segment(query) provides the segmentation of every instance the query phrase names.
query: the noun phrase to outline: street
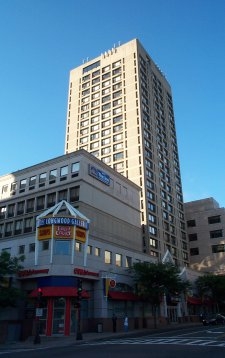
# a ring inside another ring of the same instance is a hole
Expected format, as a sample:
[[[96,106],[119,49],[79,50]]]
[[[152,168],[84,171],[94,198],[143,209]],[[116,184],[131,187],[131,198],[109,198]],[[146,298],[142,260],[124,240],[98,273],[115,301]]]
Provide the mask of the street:
[[[155,358],[181,358],[191,358],[199,358],[200,355],[204,355],[204,358],[210,358],[214,356],[221,358],[225,356],[225,326],[207,327],[199,327],[179,330],[169,331],[161,333],[153,333],[146,336],[131,337],[115,338],[85,342],[78,344],[73,344],[61,347],[45,347],[37,346],[33,348],[22,349],[0,350],[0,357],[17,358],[37,358],[41,355],[48,356],[48,358],[71,358],[75,355],[87,358],[109,358],[117,356],[125,358],[130,358],[134,357],[143,358],[151,356]]]

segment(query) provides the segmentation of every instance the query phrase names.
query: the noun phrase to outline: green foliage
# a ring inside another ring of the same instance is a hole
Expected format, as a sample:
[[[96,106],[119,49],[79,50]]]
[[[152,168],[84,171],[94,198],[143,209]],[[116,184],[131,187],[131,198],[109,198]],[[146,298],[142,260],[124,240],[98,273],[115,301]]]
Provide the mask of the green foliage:
[[[211,298],[217,305],[219,311],[219,307],[224,307],[225,301],[225,276],[219,275],[208,274],[198,278],[195,283],[201,297],[204,299]]]
[[[181,279],[179,275],[179,269],[175,266],[169,263],[156,263],[158,264],[150,263],[138,263],[133,264],[133,269],[134,277],[137,287],[137,292],[139,296],[155,305],[159,305],[163,294],[172,295],[177,295],[185,291],[189,284],[188,282]]]
[[[3,307],[11,307],[16,306],[17,299],[20,298],[24,297],[24,293],[19,289],[14,287],[1,287],[0,290],[0,308]]]
[[[17,288],[12,286],[12,279],[18,272],[18,271],[22,269],[24,267],[20,264],[24,260],[24,256],[16,257],[11,257],[9,253],[5,251],[3,251],[0,255],[0,307],[14,306],[16,304],[16,300],[22,295],[22,292]]]

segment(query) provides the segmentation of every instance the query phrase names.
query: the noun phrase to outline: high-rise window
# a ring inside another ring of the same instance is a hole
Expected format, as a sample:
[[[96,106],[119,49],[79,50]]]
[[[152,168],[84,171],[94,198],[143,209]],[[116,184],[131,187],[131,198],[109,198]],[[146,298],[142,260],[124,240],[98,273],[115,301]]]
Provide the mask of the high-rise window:
[[[58,192],[58,200],[59,202],[63,200],[66,200],[67,202],[67,189],[65,189]]]
[[[54,206],[56,203],[56,193],[54,192],[55,193],[51,193],[47,195],[47,206],[48,208]]]
[[[34,221],[33,217],[28,217],[30,218],[26,218],[24,221],[24,233],[32,232],[33,230]]]
[[[188,235],[189,241],[196,241],[198,239],[197,234],[198,233],[193,233]]]
[[[4,224],[0,224],[0,238],[4,237],[3,236],[4,228]]]
[[[196,225],[196,224],[195,220],[188,220],[187,222],[187,226],[190,227],[195,227]]]
[[[60,175],[61,177],[64,176],[68,175],[68,166],[64,166],[60,168]]]
[[[13,217],[15,212],[15,204],[10,204],[12,205],[8,205],[8,213],[7,214],[8,218]]]
[[[131,268],[132,266],[132,258],[128,256],[126,256],[125,263],[125,267],[127,268]]]
[[[22,179],[20,182],[20,190],[21,190],[25,189],[27,181],[27,179]]]
[[[223,230],[221,229],[218,230],[210,231],[210,238],[216,238],[223,237]]]
[[[42,196],[37,197],[37,210],[41,210],[44,209],[45,205],[45,197],[44,195]]]
[[[30,176],[29,183],[29,187],[34,187],[36,183],[36,175],[31,177]]]
[[[105,250],[105,264],[111,264],[112,262],[112,252],[110,251]]]
[[[117,266],[121,267],[122,265],[122,255],[120,254],[116,254],[115,259],[116,257],[116,266]]]
[[[17,235],[21,234],[22,232],[23,224],[23,220],[16,220],[15,225],[14,234]]]
[[[70,202],[74,202],[79,200],[79,192],[80,188],[81,187],[78,186],[70,188],[69,195],[70,196],[69,200]]]
[[[191,248],[190,251],[190,255],[193,256],[199,255],[199,248],[197,247],[195,248]]]
[[[214,253],[225,252],[225,244],[221,244],[217,245],[212,245],[212,253]]]
[[[25,245],[20,245],[18,249],[18,253],[19,255],[23,255],[25,252]]]
[[[35,252],[35,243],[31,243],[30,245],[29,243],[29,252],[32,253],[30,252]]]
[[[17,207],[17,215],[21,215],[24,214],[25,202],[26,201],[20,201],[22,202],[18,202]]]
[[[50,171],[49,176],[49,180],[51,181],[55,181],[57,177],[57,169],[54,169]]]
[[[45,173],[40,174],[39,177],[39,183],[41,184],[45,183],[47,175],[46,171]]]
[[[221,218],[220,215],[218,215],[214,216],[208,217],[208,223],[211,224],[220,223],[221,222]]]
[[[11,236],[12,236],[13,232],[13,222],[8,222],[7,224],[6,222],[5,229],[5,235],[6,237]]]
[[[97,247],[95,247],[95,256],[100,256],[101,252],[101,249]]]

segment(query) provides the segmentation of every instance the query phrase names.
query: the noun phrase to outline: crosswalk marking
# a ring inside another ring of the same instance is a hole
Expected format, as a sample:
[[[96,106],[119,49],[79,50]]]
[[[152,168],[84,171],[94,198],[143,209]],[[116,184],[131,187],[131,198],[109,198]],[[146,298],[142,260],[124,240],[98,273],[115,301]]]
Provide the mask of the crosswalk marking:
[[[215,343],[215,341],[208,341],[201,343],[202,346],[206,345],[210,345],[211,343]],[[225,343],[223,343],[222,346],[225,346]],[[217,345],[219,346],[221,344],[218,343]]]
[[[150,338],[144,337],[146,338],[126,338],[114,339],[102,341],[89,342],[83,343],[86,345],[124,345],[128,344],[130,345],[143,344],[148,345],[146,344],[163,345],[185,345],[206,346],[214,346],[225,347],[225,341],[223,342],[215,340],[198,339],[190,338]]]
[[[191,342],[187,342],[186,344],[191,345],[197,345],[202,343],[202,340],[192,340]]]

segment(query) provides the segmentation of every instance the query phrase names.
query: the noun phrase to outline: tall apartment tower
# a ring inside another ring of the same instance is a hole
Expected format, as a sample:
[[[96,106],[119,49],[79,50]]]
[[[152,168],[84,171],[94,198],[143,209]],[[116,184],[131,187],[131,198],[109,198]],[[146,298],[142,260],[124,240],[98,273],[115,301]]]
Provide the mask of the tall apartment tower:
[[[143,234],[143,251],[156,258],[160,261],[169,250],[175,264],[188,267],[189,261],[184,214],[182,189],[176,133],[171,88],[165,77],[138,40],[135,39],[127,43],[113,48],[94,59],[84,63],[70,72],[67,121],[65,144],[65,154],[83,148],[141,187],[140,205]]]

